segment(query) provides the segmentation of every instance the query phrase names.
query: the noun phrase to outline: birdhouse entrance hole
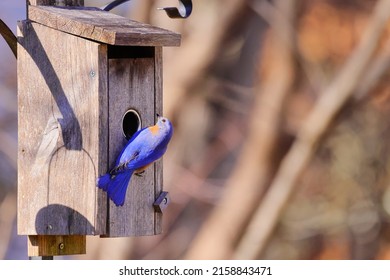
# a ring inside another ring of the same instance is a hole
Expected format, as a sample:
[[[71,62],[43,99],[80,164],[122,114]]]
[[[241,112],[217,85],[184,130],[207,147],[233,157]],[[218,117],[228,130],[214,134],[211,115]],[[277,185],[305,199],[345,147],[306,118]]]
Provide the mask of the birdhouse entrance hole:
[[[155,54],[155,52],[154,47],[148,46],[126,46],[108,45],[108,57],[109,59],[122,58],[153,58]]]
[[[140,116],[136,110],[130,109],[123,115],[122,122],[122,128],[124,137],[128,140],[139,130],[141,129],[142,125]]]

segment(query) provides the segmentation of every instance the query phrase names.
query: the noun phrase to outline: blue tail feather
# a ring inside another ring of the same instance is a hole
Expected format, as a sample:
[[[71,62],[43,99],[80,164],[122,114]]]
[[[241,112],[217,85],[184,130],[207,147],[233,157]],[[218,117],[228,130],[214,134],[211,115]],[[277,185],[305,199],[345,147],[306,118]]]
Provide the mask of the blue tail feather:
[[[99,178],[97,183],[98,187],[106,191],[110,199],[118,206],[123,206],[125,198],[128,185],[133,172],[129,170],[121,173],[119,173],[112,178],[110,174],[105,174]]]
[[[110,174],[106,174],[98,178],[97,182],[97,186],[105,191],[107,191],[108,186],[111,180],[111,176]]]

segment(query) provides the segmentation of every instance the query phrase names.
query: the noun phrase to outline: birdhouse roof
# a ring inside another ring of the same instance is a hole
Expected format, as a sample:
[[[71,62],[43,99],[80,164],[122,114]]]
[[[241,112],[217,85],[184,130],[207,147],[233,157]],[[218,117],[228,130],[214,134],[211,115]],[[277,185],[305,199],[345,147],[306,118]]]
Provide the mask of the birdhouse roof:
[[[179,46],[181,38],[180,34],[164,29],[147,24],[134,21],[97,8],[73,7],[33,6],[29,6],[28,16],[30,20],[55,29],[64,32],[88,39],[112,45],[141,46]]]

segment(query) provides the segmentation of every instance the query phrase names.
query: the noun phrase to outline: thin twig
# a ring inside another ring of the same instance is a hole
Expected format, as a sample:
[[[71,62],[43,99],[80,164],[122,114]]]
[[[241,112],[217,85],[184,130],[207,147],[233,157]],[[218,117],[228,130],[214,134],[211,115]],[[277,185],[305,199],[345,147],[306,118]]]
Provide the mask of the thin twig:
[[[268,1],[260,1],[254,0],[249,3],[249,7],[261,17],[269,24],[271,28],[277,28],[277,26],[283,25],[287,32],[295,33],[295,24],[288,18],[284,16],[280,9]],[[325,76],[321,69],[312,64],[307,62],[303,57],[297,45],[296,41],[290,41],[284,40],[284,44],[286,44],[293,53],[294,56],[297,63],[301,66],[303,73],[307,79],[311,88],[314,90],[322,90],[323,81]]]
[[[387,72],[390,67],[390,39],[388,41],[383,52],[375,58],[375,60],[371,62],[365,75],[362,79],[357,88],[354,98],[355,101],[360,102],[366,100],[370,91]]]

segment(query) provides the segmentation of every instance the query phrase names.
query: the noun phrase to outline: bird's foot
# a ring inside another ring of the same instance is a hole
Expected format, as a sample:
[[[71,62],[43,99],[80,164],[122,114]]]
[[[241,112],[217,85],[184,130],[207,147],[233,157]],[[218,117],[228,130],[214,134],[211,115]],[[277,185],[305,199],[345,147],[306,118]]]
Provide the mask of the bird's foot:
[[[145,172],[145,170],[142,171],[137,173],[135,173],[133,174],[139,177],[143,177],[143,175]]]

